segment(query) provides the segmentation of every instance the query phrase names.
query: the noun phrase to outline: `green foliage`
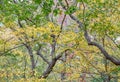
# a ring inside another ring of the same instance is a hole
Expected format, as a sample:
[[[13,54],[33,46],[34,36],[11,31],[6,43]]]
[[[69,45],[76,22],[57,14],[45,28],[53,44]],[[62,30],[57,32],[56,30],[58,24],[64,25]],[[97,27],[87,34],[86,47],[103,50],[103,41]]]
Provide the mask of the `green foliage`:
[[[54,4],[53,0],[48,0],[44,2],[43,3],[42,7],[43,5],[42,10],[42,12],[46,15],[44,16],[49,16],[47,15],[51,12],[52,8],[52,7]]]
[[[65,13],[68,14],[72,14],[78,9],[74,6],[70,6],[66,11]]]
[[[36,4],[40,4],[42,1],[43,0],[34,0]]]
[[[58,8],[57,8],[53,10],[54,15],[56,16],[60,14],[61,10]]]

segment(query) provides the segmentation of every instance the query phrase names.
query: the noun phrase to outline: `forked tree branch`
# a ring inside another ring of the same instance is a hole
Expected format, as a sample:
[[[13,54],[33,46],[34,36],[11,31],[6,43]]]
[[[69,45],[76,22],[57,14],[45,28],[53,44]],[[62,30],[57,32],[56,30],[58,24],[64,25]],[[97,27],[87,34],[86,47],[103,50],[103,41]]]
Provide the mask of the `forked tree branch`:
[[[48,64],[49,64],[48,58],[47,60],[41,53],[41,49],[40,48],[37,52],[37,56],[38,54],[42,59],[44,61]]]
[[[79,26],[77,27],[85,29],[84,30],[84,36],[88,44],[88,45],[95,46],[98,48],[105,57],[107,59],[116,65],[120,65],[120,60],[116,58],[111,56],[106,50],[103,46],[96,42],[92,41],[91,40],[91,39],[86,28],[84,28],[86,27],[82,25],[84,24],[76,18],[76,17],[71,14],[68,16],[72,17],[70,18],[75,21]],[[66,8],[63,4],[62,2],[61,4],[62,8],[66,10]]]

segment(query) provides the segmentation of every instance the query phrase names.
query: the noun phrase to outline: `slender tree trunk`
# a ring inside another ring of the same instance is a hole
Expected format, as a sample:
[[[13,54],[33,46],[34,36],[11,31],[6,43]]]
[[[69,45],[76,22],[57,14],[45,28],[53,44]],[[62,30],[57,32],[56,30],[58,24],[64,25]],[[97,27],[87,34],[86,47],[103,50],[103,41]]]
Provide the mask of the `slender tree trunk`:
[[[66,69],[65,64],[67,59],[67,55],[68,55],[67,51],[65,51],[65,54],[62,59],[62,63],[64,63],[64,68],[61,73],[61,79],[62,81],[66,79]]]
[[[48,63],[48,66],[44,72],[39,78],[47,78],[50,73],[52,72],[53,68],[55,65],[58,59],[61,58],[62,54],[69,49],[66,49],[66,50],[62,52],[54,58],[52,59],[50,63]]]
[[[28,52],[30,56],[31,63],[32,75],[33,77],[34,74],[35,62],[32,49],[31,46],[25,45],[28,50]]]
[[[49,64],[47,68],[42,75],[42,76],[39,77],[41,78],[47,78],[50,73],[52,72],[53,68],[55,65],[57,60],[55,59],[53,59],[50,64]]]

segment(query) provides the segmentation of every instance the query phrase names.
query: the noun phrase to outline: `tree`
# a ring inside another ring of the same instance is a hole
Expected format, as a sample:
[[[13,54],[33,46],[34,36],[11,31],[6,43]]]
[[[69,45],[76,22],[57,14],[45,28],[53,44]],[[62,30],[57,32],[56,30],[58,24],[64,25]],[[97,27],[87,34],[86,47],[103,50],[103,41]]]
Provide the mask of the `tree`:
[[[55,68],[59,73],[63,74],[62,79],[63,80],[67,79],[66,77],[71,77],[71,81],[72,80],[76,78],[82,78],[82,81],[87,79],[87,74],[92,77],[91,73],[96,75],[96,71],[94,74],[93,72],[94,68],[97,72],[99,76],[100,75],[104,82],[110,82],[110,81],[114,76],[114,72],[119,71],[120,60],[116,57],[119,57],[119,44],[116,44],[117,37],[119,36],[119,2],[118,0],[114,1],[110,0],[110,1],[105,0],[99,1],[93,0],[95,1],[83,0],[76,0],[72,1],[66,0],[33,0],[35,1],[29,0],[30,1],[22,0],[2,0],[4,1],[0,1],[1,6],[0,8],[1,10],[0,14],[1,23],[5,26],[1,27],[6,31],[6,30],[10,30],[11,34],[10,35],[6,34],[4,35],[8,35],[8,39],[2,40],[3,35],[1,35],[1,45],[4,45],[6,41],[10,44],[9,45],[5,45],[5,49],[1,50],[2,55],[3,55],[9,52],[13,54],[14,54],[18,51],[22,52],[22,54],[30,54],[29,55],[31,63],[32,76],[35,76],[35,73],[37,68],[39,64],[44,62],[45,64],[44,63],[45,71],[43,68],[41,75],[38,75],[39,78],[47,78],[54,70]],[[57,67],[59,67],[64,64],[64,66],[58,71]],[[27,60],[26,55],[24,55],[24,60]],[[62,68],[65,68],[71,70],[71,72],[64,69]],[[12,41],[10,36],[12,36],[13,40],[15,40],[16,41]],[[42,60],[42,61],[38,59],[39,56]],[[77,71],[75,67],[75,66],[78,66]],[[79,67],[76,63],[80,64],[80,66]],[[114,67],[113,68],[109,68],[113,65]],[[26,53],[25,49],[26,51],[27,49],[28,53]],[[114,77],[118,77],[118,75],[117,75]],[[16,49],[16,51],[13,50]],[[113,51],[115,50],[116,52]],[[86,69],[83,68],[85,67]],[[81,72],[81,77],[80,75]]]

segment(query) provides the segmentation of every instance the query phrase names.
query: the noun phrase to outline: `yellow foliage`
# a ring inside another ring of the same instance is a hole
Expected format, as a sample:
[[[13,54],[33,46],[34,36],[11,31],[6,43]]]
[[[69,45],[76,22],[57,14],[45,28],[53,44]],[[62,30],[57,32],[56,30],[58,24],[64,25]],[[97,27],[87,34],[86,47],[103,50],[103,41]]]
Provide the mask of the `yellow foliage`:
[[[57,41],[58,44],[68,43],[72,42],[74,45],[75,40],[77,36],[77,34],[71,31],[67,31],[62,33]]]
[[[71,80],[78,79],[80,76],[80,74],[76,73],[74,73],[70,75],[67,79],[67,80]]]

